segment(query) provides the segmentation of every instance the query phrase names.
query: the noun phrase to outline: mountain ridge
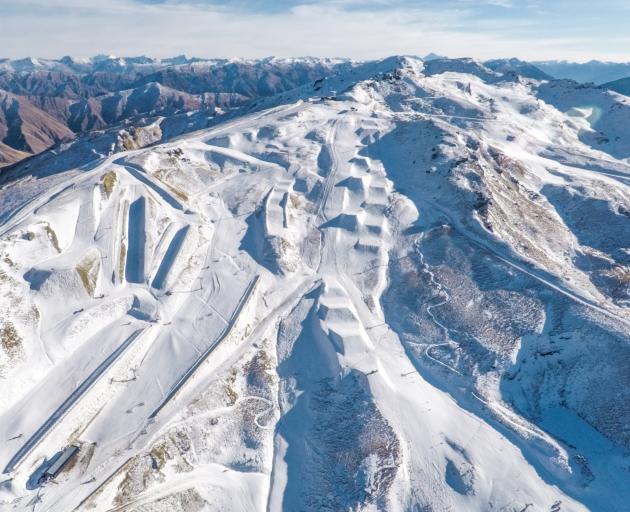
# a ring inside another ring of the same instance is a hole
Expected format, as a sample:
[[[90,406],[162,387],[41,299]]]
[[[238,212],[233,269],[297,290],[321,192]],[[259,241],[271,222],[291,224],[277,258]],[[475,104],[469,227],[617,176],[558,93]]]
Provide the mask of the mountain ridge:
[[[188,58],[183,56],[157,60],[146,56],[132,57],[98,56],[81,60],[67,56],[60,59],[0,59],[0,89],[19,96],[26,110],[34,108],[44,111],[75,134],[115,127],[146,123],[158,117],[204,109],[209,115],[240,107],[259,98],[271,96],[337,73],[345,73],[370,61],[359,62],[348,59],[315,58],[215,59]],[[496,59],[483,62],[485,67],[504,76],[509,73],[539,80],[551,80],[564,77],[593,78],[564,72],[560,68],[573,65],[565,62],[547,61],[539,64],[554,71],[550,75],[537,67],[537,63],[529,63],[516,59]],[[10,139],[3,142],[2,166],[41,151],[41,143],[36,151],[24,151],[23,145],[12,146]],[[430,53],[424,60],[428,70],[449,59]],[[151,97],[146,85],[154,82],[166,87],[167,94]],[[144,107],[127,109],[121,104],[127,102],[129,91],[134,91],[133,97],[136,104]],[[581,69],[587,66],[611,67],[613,63],[592,62],[585,64],[574,64]],[[48,137],[44,130],[35,137],[46,141]],[[54,122],[49,132],[59,132],[60,127]],[[462,62],[466,59],[450,59]],[[145,98],[141,92],[148,91]]]

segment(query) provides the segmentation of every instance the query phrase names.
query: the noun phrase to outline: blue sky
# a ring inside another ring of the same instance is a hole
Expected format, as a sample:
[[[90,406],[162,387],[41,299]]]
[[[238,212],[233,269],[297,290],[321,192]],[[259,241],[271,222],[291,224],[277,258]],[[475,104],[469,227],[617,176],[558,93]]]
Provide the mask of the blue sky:
[[[579,61],[594,59],[630,61],[630,0],[444,0],[440,1],[418,0],[273,0],[0,0],[0,56],[12,57],[37,56],[41,57],[90,56],[96,54],[170,56],[183,53],[202,57],[325,56],[343,56],[361,59],[382,57],[394,54],[424,54],[434,52],[453,57],[466,56],[485,58],[513,56],[525,59],[565,59]]]

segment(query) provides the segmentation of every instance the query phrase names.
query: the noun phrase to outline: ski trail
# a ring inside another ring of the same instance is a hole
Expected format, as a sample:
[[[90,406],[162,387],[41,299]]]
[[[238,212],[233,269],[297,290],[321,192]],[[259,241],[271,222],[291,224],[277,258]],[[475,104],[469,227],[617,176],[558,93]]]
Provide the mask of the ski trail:
[[[190,227],[191,226],[187,225],[178,230],[173,236],[164,255],[152,282],[151,286],[156,289],[162,289],[177,258]]]
[[[248,285],[224,330],[218,336],[183,374],[167,393],[162,400],[149,416],[149,420],[154,419],[157,415],[173,398],[192,376],[200,366],[222,341],[228,336],[239,317],[242,310],[254,291],[260,276],[256,276]]]

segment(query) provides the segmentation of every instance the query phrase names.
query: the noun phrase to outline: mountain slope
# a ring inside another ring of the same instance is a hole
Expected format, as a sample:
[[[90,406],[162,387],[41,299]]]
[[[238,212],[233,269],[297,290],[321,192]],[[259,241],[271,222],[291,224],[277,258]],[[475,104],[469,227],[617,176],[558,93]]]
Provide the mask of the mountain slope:
[[[8,165],[20,161],[30,155],[25,152],[17,150],[0,142],[0,166]]]
[[[630,497],[626,488],[630,375],[626,366],[630,326],[630,168],[617,143],[596,142],[591,118],[576,115],[586,99],[603,104],[601,124],[627,140],[625,98],[564,81],[551,90],[545,82],[494,72],[475,61],[438,59],[429,65],[412,58],[395,57],[362,65],[262,102],[258,109],[237,114],[163,144],[102,155],[86,163],[84,157],[97,146],[93,138],[79,139],[54,155],[49,152],[10,169],[0,189],[0,285],[2,289],[0,433],[7,442],[0,447],[0,462],[7,478],[0,486],[1,504],[26,511],[35,497],[46,510],[467,510],[623,511]],[[53,455],[74,442],[81,451],[52,483],[37,483]]]
[[[2,159],[6,162],[16,161],[22,154],[37,153],[62,140],[71,138],[75,135],[68,128],[45,112],[37,108],[24,98],[0,90],[0,143],[9,148],[6,152],[2,151]]]
[[[625,77],[620,79],[608,82],[602,85],[602,88],[609,89],[624,95],[630,96],[630,77]]]

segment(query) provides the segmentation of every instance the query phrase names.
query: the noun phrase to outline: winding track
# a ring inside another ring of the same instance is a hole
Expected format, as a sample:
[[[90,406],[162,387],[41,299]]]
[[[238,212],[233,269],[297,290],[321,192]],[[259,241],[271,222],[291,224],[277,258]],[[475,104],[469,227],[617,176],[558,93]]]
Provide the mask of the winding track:
[[[512,427],[517,430],[523,431],[549,445],[560,454],[561,451],[555,440],[543,431],[539,429],[511,410],[496,402],[486,400],[472,390],[470,390],[470,395],[484,406],[497,417],[499,421]],[[450,300],[450,296],[441,284],[437,282],[433,273],[425,262],[423,253],[419,250],[419,243],[424,235],[424,232],[414,245],[420,257],[421,263],[428,274],[431,282],[438,290],[446,295],[445,299],[439,303],[426,306],[427,313],[435,324],[443,330],[448,340],[447,342],[435,344],[427,344],[424,353],[429,359],[462,377],[467,377],[455,368],[437,359],[430,354],[430,349],[439,346],[458,346],[457,343],[450,339],[449,334],[451,330],[439,321],[432,312],[432,308],[441,306],[445,304]],[[421,344],[410,342],[406,342],[412,345],[425,346],[425,344]]]
[[[439,303],[427,305],[426,310],[432,321],[443,331],[447,341],[443,343],[429,344],[426,346],[424,354],[433,361],[445,367],[451,371],[463,377],[463,374],[455,368],[437,359],[430,354],[430,350],[434,347],[441,346],[457,346],[457,343],[450,339],[449,332],[449,328],[447,327],[438,320],[432,311],[433,308],[442,306],[446,304],[450,301],[450,296],[446,289],[440,284],[437,281],[434,274],[424,260],[424,255],[419,247],[419,243],[422,239],[422,237],[414,244],[419,255],[421,263],[426,273],[428,273],[431,284],[439,291],[437,292],[444,294],[444,299]]]

